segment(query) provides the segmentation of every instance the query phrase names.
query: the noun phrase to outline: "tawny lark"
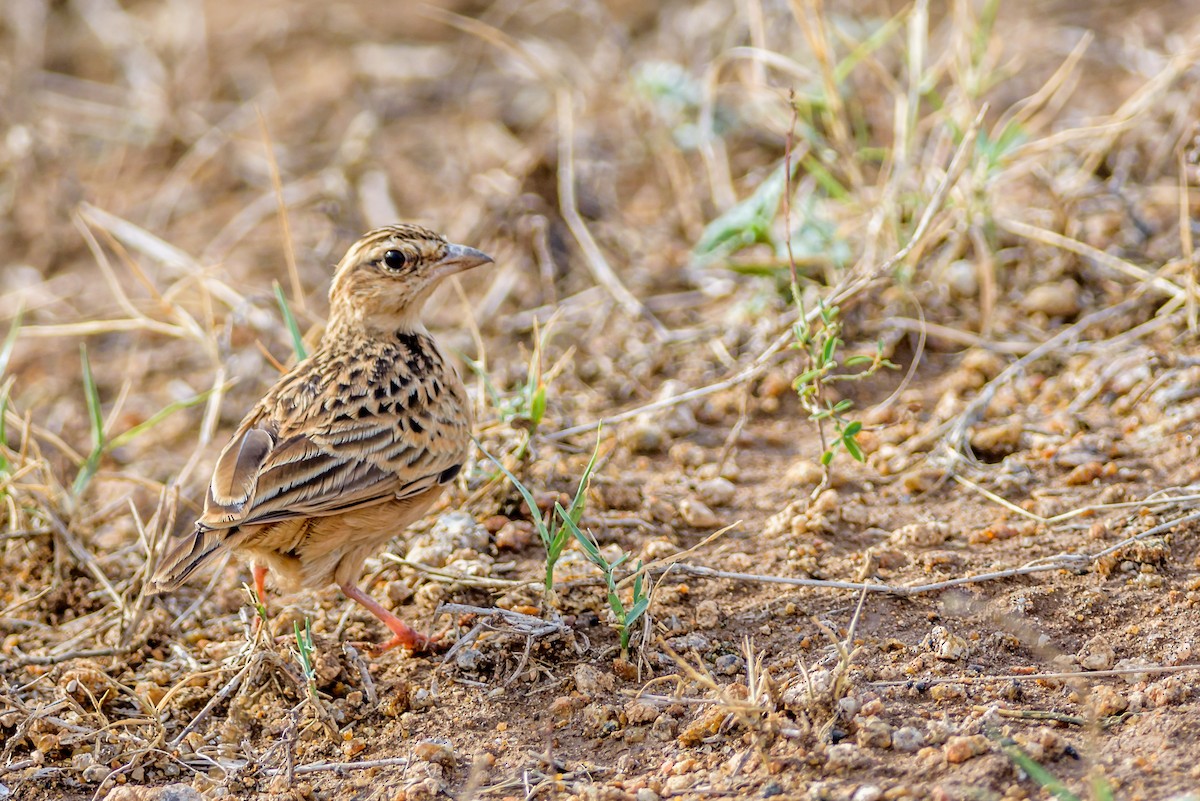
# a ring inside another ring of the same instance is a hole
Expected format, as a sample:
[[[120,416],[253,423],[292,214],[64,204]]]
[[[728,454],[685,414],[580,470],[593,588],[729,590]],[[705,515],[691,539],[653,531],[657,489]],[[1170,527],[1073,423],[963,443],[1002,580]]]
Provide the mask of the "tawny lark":
[[[337,267],[330,291],[330,313],[326,331],[316,351],[281,378],[242,422],[216,463],[202,515],[193,530],[170,548],[153,579],[155,591],[174,590],[194,572],[229,549],[249,559],[260,599],[268,570],[286,592],[336,583],[347,596],[367,608],[395,634],[378,652],[400,645],[415,651],[429,645],[427,640],[356,585],[364,560],[422,515],[460,470],[470,446],[471,413],[462,382],[420,320],[421,308],[441,278],[493,261],[479,250],[447,242],[441,235],[413,225],[395,225],[371,231],[351,247]]]

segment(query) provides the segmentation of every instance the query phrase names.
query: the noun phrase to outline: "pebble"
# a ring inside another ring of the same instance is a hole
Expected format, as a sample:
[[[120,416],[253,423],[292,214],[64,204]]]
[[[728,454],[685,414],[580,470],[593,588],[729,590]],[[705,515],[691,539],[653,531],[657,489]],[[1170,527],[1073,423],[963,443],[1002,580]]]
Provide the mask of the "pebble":
[[[745,668],[745,662],[743,658],[735,654],[725,654],[718,657],[715,661],[714,666],[717,673],[724,675],[732,675],[740,673]]]
[[[869,716],[858,719],[858,729],[856,733],[856,743],[863,748],[878,748],[883,749],[890,748],[892,744],[893,727],[881,718],[873,716]]]
[[[1127,697],[1115,689],[1106,685],[1100,685],[1092,689],[1090,697],[1096,716],[1101,717],[1106,717],[1119,714],[1127,710],[1129,706],[1129,701]]]
[[[1042,313],[1049,317],[1071,317],[1079,313],[1081,307],[1080,286],[1074,279],[1068,278],[1056,283],[1046,284],[1035,287],[1025,294],[1019,303],[1024,310],[1031,313]]]
[[[978,293],[979,285],[975,264],[967,260],[956,260],[947,265],[943,275],[946,284],[952,293],[958,297],[967,298],[975,297]]]
[[[720,625],[722,616],[720,608],[714,599],[706,599],[698,604],[695,609],[695,622],[697,627],[702,628],[715,628]]]
[[[856,767],[865,761],[865,756],[860,748],[854,743],[838,743],[828,747],[826,753],[826,766],[831,770]]]
[[[856,790],[851,797],[851,801],[879,801],[883,795],[883,791],[880,787],[873,785],[863,785]]]
[[[176,783],[158,787],[134,786],[127,785],[115,787],[106,794],[103,801],[202,801],[202,795],[188,784]]]
[[[452,746],[448,741],[440,739],[426,739],[414,744],[413,753],[417,758],[426,762],[437,764],[447,768],[453,768],[456,763],[456,757]]]
[[[802,459],[795,462],[786,470],[784,478],[787,484],[793,486],[814,486],[820,483],[824,476],[824,470],[820,465],[809,459]]]
[[[1015,419],[1010,422],[973,431],[970,437],[970,443],[973,449],[981,453],[997,455],[1010,454],[1018,450],[1024,426],[1021,421]]]
[[[611,672],[603,672],[587,663],[578,664],[572,673],[576,691],[589,698],[612,692],[615,687],[615,679]]]
[[[730,504],[734,499],[736,492],[736,487],[732,481],[722,476],[701,481],[695,488],[699,499],[710,506],[721,507]]]
[[[1120,659],[1115,663],[1115,667],[1119,669],[1129,669],[1141,667],[1152,667],[1154,663],[1144,658],[1139,657]],[[1132,673],[1123,674],[1122,678],[1129,684],[1133,685],[1148,680],[1150,674],[1147,672],[1136,672]]]
[[[419,711],[431,708],[436,705],[436,700],[429,690],[423,687],[417,689],[410,694],[408,706],[414,711]]]
[[[950,528],[947,523],[939,521],[924,521],[906,525],[894,530],[889,536],[888,540],[894,546],[930,547],[944,542],[950,537]]]
[[[652,705],[637,700],[629,702],[625,707],[623,711],[627,721],[631,725],[638,725],[652,723],[660,716],[660,710]]]
[[[919,730],[912,726],[904,726],[893,732],[892,739],[892,748],[897,751],[909,753],[918,751],[922,746],[924,742],[924,738]]]
[[[1077,653],[1076,657],[1080,666],[1086,670],[1092,671],[1109,670],[1116,664],[1116,652],[1105,636],[1097,635],[1090,639]]]
[[[494,541],[497,549],[516,551],[522,550],[532,542],[534,534],[534,527],[526,521],[508,521],[494,534]]]
[[[661,452],[667,447],[669,438],[661,426],[653,420],[639,417],[621,431],[619,440],[634,454],[653,454]]]
[[[479,670],[483,658],[483,654],[479,649],[473,648],[464,648],[455,655],[455,662],[456,666],[463,670],[471,672]]]
[[[987,739],[982,735],[972,735],[970,736],[951,736],[945,743],[943,750],[946,761],[952,764],[959,764],[987,752],[989,748]]]
[[[698,499],[687,498],[679,503],[679,513],[687,525],[696,528],[713,528],[719,525],[720,519],[706,504]]]
[[[636,801],[660,801],[660,795],[652,789],[647,787],[644,787],[637,790],[635,797]]]
[[[927,637],[921,643],[939,659],[947,661],[959,661],[966,658],[969,653],[969,647],[965,639],[952,633],[943,626],[935,626]]]

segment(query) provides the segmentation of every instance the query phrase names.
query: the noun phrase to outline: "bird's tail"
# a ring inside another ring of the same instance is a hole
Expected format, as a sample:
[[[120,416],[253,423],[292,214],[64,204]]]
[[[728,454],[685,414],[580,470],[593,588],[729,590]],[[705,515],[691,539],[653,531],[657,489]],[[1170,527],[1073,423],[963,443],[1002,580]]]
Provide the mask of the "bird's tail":
[[[223,546],[227,543],[230,535],[236,533],[237,529],[212,529],[197,523],[193,532],[179,537],[162,558],[151,580],[151,592],[156,594],[175,590],[182,584],[197,570],[209,564],[226,550]]]

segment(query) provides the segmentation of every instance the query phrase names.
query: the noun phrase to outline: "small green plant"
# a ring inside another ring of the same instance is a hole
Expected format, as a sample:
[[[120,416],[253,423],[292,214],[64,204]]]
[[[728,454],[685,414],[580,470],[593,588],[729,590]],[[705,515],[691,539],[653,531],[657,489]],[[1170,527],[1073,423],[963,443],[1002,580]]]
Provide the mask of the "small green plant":
[[[477,447],[499,468],[521,495],[530,509],[532,521],[546,552],[544,586],[547,596],[552,592],[554,568],[571,537],[571,527],[577,526],[582,517],[586,501],[586,493],[598,458],[600,441],[598,427],[596,447],[581,477],[574,497],[569,508],[564,509],[556,502],[555,509],[545,515],[541,514],[532,492],[498,459],[490,453],[476,440]]]
[[[587,559],[595,565],[603,574],[607,589],[607,599],[615,619],[614,626],[619,634],[622,658],[627,656],[632,629],[637,620],[646,612],[650,604],[650,597],[644,582],[641,561],[637,564],[632,592],[631,604],[627,609],[617,589],[616,569],[629,559],[629,553],[624,553],[613,562],[608,562],[601,552],[598,543],[589,535],[584,533],[557,503],[556,510],[580,545]]]
[[[249,584],[243,582],[242,586],[249,598],[249,602],[262,626],[266,626],[269,622],[267,608],[262,598],[260,598],[256,589]]]
[[[543,358],[546,343],[550,337],[551,327],[549,323],[540,334],[535,320],[534,326],[533,349],[524,381],[511,392],[503,393],[493,383],[483,363],[462,355],[468,366],[482,381],[485,390],[500,420],[524,430],[526,434],[516,452],[516,459],[523,458],[531,440],[545,417],[548,395],[548,374],[544,367]]]
[[[1046,791],[1060,801],[1082,801],[1081,797],[1070,790],[1066,785],[1032,757],[1011,738],[1001,737],[998,732],[992,731],[987,735],[997,742],[1005,755],[1033,781],[1042,789]],[[1094,771],[1091,776],[1091,801],[1114,801],[1114,793],[1111,785],[1104,776]]]
[[[897,365],[882,356],[882,343],[878,343],[874,356],[861,355],[847,357],[839,364],[838,351],[845,344],[840,335],[842,328],[838,306],[827,306],[821,301],[818,306],[817,325],[809,322],[797,292],[796,297],[800,312],[799,320],[794,324],[792,348],[805,351],[810,367],[792,382],[803,407],[817,425],[822,447],[821,463],[827,472],[837,452],[842,448],[855,460],[862,462],[866,459],[856,438],[863,428],[861,422],[849,419],[846,414],[854,405],[849,399],[834,401],[828,397],[825,388],[832,383],[858,381],[868,378],[882,368],[896,369]],[[830,423],[833,427],[833,438],[827,438],[825,426]]]
[[[313,660],[315,649],[311,629],[311,620],[306,617],[303,629],[298,621],[294,621],[294,632],[297,648],[297,652],[303,674],[306,680],[308,689],[310,694],[315,694],[316,675]]]
[[[282,317],[290,335],[297,360],[302,362],[307,356],[307,351],[303,342],[303,337],[280,283],[276,280],[273,284],[274,292]]]
[[[85,344],[80,346],[84,390],[90,428],[91,448],[75,479],[72,488],[73,493],[77,498],[85,490],[98,469],[102,458],[107,452],[125,445],[176,412],[202,403],[212,393],[211,389],[184,400],[172,402],[150,417],[112,438],[106,436],[101,402]]]

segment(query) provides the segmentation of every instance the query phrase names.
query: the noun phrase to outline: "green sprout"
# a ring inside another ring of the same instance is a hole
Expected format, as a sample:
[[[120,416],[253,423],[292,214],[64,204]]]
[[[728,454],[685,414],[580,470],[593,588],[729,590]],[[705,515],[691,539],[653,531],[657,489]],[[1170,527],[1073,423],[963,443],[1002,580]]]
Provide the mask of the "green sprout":
[[[282,317],[291,337],[294,351],[298,361],[304,360],[307,356],[307,351],[303,342],[303,337],[280,283],[276,280],[273,284],[274,292]]]
[[[547,596],[553,591],[553,575],[555,566],[571,537],[571,527],[577,526],[582,517],[586,501],[586,493],[598,458],[600,441],[597,428],[597,445],[582,475],[569,508],[564,510],[558,503],[554,511],[545,515],[540,514],[536,501],[532,493],[500,460],[484,449],[476,439],[476,446],[499,468],[521,495],[530,509],[532,521],[546,552],[544,586]]]
[[[85,400],[88,413],[91,443],[91,448],[73,483],[73,493],[76,497],[82,494],[99,468],[102,457],[112,450],[123,446],[176,412],[202,403],[213,392],[212,388],[187,399],[170,403],[148,418],[112,438],[106,436],[101,400],[88,355],[86,345],[81,343],[80,347]]]
[[[556,504],[555,510],[564,521],[581,547],[587,559],[595,565],[603,574],[607,589],[607,599],[615,619],[614,626],[617,630],[620,638],[621,653],[623,658],[627,656],[632,629],[637,620],[646,612],[650,604],[650,597],[644,585],[644,576],[642,572],[642,562],[638,562],[635,572],[631,604],[627,609],[617,589],[616,569],[630,557],[626,552],[610,564],[601,552],[598,544],[590,535],[583,532],[560,505]]]

